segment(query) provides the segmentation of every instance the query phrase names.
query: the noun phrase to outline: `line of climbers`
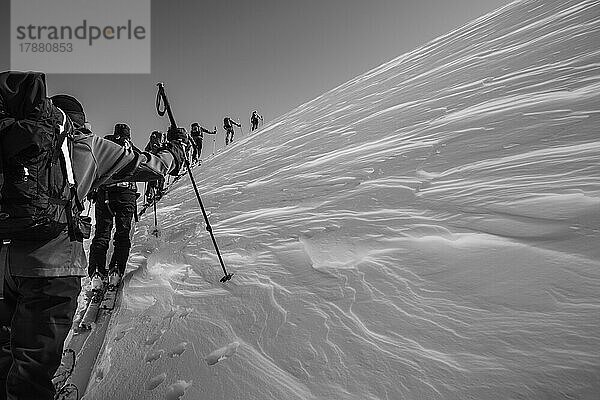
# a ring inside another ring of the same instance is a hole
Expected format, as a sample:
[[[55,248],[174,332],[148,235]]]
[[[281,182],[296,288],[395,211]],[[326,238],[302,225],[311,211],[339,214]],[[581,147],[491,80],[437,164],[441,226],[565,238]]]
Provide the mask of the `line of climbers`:
[[[99,289],[106,284],[117,286],[125,272],[131,246],[130,235],[133,217],[137,218],[137,185],[133,182],[119,182],[102,186],[89,193],[87,198],[95,203],[95,215],[96,227],[90,250],[88,268],[88,275],[91,279],[93,290]],[[204,134],[217,135],[216,126],[212,131],[202,126],[197,122],[193,122],[189,135],[184,128],[178,128],[178,135],[183,138],[184,154],[192,166],[201,162]],[[127,151],[136,148],[131,141],[131,129],[126,123],[116,123],[113,134],[104,136],[104,138],[120,145]],[[161,197],[165,188],[165,180],[163,176],[156,180],[147,182],[144,197],[145,204],[150,204],[156,197]],[[144,150],[154,154],[165,146],[165,136],[161,131],[156,130],[151,133],[149,141]],[[234,133],[234,126],[241,127],[241,125],[230,118],[225,116],[223,126],[226,131],[226,146],[233,141]],[[252,131],[256,130],[263,117],[255,110],[252,114],[250,119]],[[115,230],[113,238],[113,252],[107,269],[106,262],[113,226]]]
[[[191,165],[196,165],[201,162],[204,136],[204,134],[215,135],[216,138],[217,130],[216,125],[212,131],[202,126],[197,122],[192,122],[189,136],[184,128],[179,128],[183,136],[187,137],[186,144],[188,145],[186,154]],[[155,196],[162,196],[165,186],[165,182],[163,178],[156,181],[148,182],[145,191],[145,204],[149,204]],[[241,128],[241,124],[226,116],[223,121],[223,127],[225,130],[225,146],[229,145],[233,140],[235,134],[234,127]],[[161,147],[164,143],[164,135],[162,132],[155,130],[151,134],[145,150],[151,152]],[[264,123],[264,118],[255,109],[250,117],[251,132],[257,130],[260,124]],[[215,145],[213,136],[213,155]]]
[[[119,283],[125,271],[131,247],[130,235],[133,217],[137,217],[137,182],[147,182],[146,201],[153,199],[163,191],[166,175],[179,176],[187,159],[192,165],[200,163],[204,134],[217,135],[216,126],[212,131],[193,122],[189,136],[184,128],[169,129],[165,135],[159,131],[153,131],[143,152],[132,144],[129,124],[117,123],[112,134],[101,138],[93,134],[82,105],[75,97],[63,94],[47,97],[45,76],[42,72],[0,72],[0,345],[3,350],[0,356],[0,399],[53,399],[55,393],[52,378],[60,363],[65,339],[72,325],[83,275],[91,277],[92,289]],[[81,214],[84,208],[81,198],[95,203],[96,230],[90,247],[89,262],[85,258],[82,240],[90,237],[92,219]],[[241,127],[240,123],[224,117],[225,145],[234,141],[234,126]],[[252,131],[256,130],[263,117],[253,110],[250,121]],[[113,225],[115,229],[113,240],[114,250],[107,267],[107,256]]]
[[[145,182],[162,179],[167,175],[177,176],[184,167],[187,137],[176,129],[168,130],[166,143],[151,152],[142,152],[126,144],[132,134],[126,124],[116,124],[114,134],[106,138],[94,135],[88,122],[82,104],[74,97],[64,94],[47,97],[46,78],[42,72],[0,72],[0,348],[0,399],[21,400],[53,400],[56,392],[52,379],[60,364],[65,340],[72,326],[81,287],[81,278],[89,274],[105,271],[106,250],[113,217],[118,229],[115,239],[115,252],[109,265],[119,278],[124,271],[130,247],[128,230],[136,195],[130,182]],[[90,236],[92,218],[82,215],[84,201],[93,190],[92,198],[96,199],[97,233],[92,244],[89,271],[82,241]]]

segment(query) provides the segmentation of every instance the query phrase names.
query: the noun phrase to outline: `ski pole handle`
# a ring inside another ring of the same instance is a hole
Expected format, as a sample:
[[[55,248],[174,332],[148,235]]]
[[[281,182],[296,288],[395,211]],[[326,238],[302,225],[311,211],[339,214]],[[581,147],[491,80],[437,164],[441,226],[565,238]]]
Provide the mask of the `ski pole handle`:
[[[160,116],[164,116],[165,110],[168,115],[170,122],[172,128],[176,128],[178,127],[173,115],[171,107],[165,92],[164,85],[162,82],[157,83],[158,88],[157,99],[157,111]],[[160,102],[163,101],[164,107],[161,111],[160,107]]]

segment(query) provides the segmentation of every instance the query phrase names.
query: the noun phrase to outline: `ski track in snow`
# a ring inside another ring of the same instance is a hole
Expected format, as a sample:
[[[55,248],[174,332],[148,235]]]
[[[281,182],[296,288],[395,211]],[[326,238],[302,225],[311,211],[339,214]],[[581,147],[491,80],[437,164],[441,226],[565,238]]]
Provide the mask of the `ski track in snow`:
[[[244,137],[196,169],[195,175],[226,265],[236,275],[222,285],[220,267],[187,176],[164,197],[159,208],[161,239],[148,236],[154,220],[148,212],[138,226],[122,307],[111,322],[104,357],[112,360],[101,381],[91,385],[85,399],[466,399],[595,399],[600,391],[600,139],[600,5],[598,1],[530,1],[512,3],[346,83],[271,122],[252,136]]]

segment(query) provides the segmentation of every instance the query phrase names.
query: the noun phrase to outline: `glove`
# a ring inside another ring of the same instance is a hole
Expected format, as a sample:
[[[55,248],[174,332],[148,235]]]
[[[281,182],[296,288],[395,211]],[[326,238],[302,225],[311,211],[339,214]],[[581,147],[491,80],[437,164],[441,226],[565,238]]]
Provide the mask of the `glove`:
[[[186,159],[186,155],[184,145],[181,140],[172,140],[167,143],[163,148],[170,152],[173,156],[174,160],[177,166],[169,172],[170,175],[175,176],[179,175],[180,170],[183,168]]]

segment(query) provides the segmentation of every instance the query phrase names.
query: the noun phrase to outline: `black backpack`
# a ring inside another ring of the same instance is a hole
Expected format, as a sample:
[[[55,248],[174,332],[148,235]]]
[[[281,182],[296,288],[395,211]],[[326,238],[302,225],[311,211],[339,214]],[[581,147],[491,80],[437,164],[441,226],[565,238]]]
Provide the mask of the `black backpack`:
[[[54,106],[46,94],[45,74],[32,72],[0,72],[0,239],[9,239],[35,241],[54,239],[67,227],[71,241],[83,241],[83,236],[80,215],[83,207],[77,195],[77,188],[73,176],[70,156],[74,131],[72,123],[63,111]]]

